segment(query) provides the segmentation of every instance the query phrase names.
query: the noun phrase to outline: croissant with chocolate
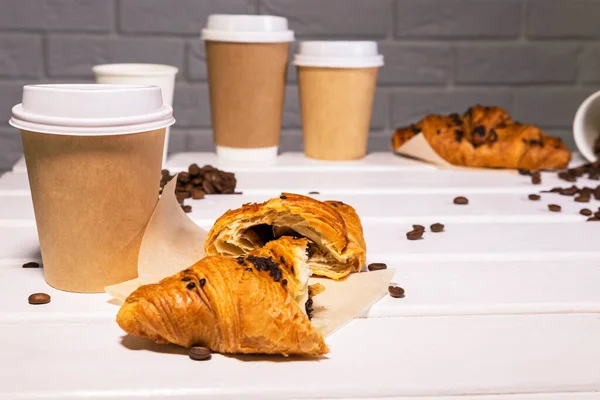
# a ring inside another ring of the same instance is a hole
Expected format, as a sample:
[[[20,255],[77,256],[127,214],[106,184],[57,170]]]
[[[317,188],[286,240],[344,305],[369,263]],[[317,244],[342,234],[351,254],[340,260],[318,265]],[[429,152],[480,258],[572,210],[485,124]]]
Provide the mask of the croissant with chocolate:
[[[283,237],[237,258],[222,256],[208,256],[190,267],[157,283],[142,286],[129,295],[117,315],[117,323],[129,334],[150,339],[158,343],[172,343],[186,347],[197,345],[204,346],[221,353],[249,353],[316,356],[328,353],[328,349],[320,332],[313,327],[310,320],[312,301],[308,280],[310,271],[306,263],[308,240]]]
[[[343,278],[353,271],[360,271],[366,261],[366,249],[361,222],[355,210],[349,205],[336,201],[319,201],[310,197],[286,193],[261,204],[245,204],[241,208],[228,211],[217,220],[209,232],[205,244],[205,254],[210,255],[219,255],[239,256],[261,247],[273,240],[282,236],[303,237],[309,239],[308,256],[308,264],[313,274],[336,279]]]
[[[477,105],[468,109],[462,117],[457,114],[452,114],[448,116],[430,115],[410,127],[397,129],[392,138],[392,148],[397,150],[420,131],[434,151],[449,163],[458,166],[539,170],[537,169],[561,169],[567,167],[571,157],[571,152],[561,139],[546,135],[536,126],[521,124],[513,121],[506,111],[499,107],[486,107]]]

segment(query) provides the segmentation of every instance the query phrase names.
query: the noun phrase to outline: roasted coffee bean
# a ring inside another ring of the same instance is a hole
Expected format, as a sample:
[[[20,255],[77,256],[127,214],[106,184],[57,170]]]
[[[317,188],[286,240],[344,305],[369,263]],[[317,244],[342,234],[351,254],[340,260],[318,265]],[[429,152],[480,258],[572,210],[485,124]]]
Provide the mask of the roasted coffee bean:
[[[318,195],[321,193],[317,191],[312,191],[308,193],[311,195]]]
[[[535,185],[541,184],[542,182],[541,177],[538,172],[538,175],[532,175],[531,178],[531,183]]]
[[[440,223],[435,223],[430,226],[430,228],[431,232],[438,233],[444,231],[444,225]]]
[[[184,212],[186,213],[190,213],[192,210],[192,206],[190,205],[182,205],[181,207]]]
[[[374,271],[387,269],[387,265],[384,263],[372,263],[367,266],[369,271]]]
[[[530,170],[522,168],[520,168],[519,167],[518,172],[520,175],[529,176],[530,174]]]
[[[195,200],[202,199],[204,198],[206,194],[203,190],[199,189],[193,189],[191,193],[191,198]]]
[[[529,200],[536,201],[540,200],[541,198],[541,196],[536,194],[531,194],[528,196]]]
[[[571,196],[575,195],[580,190],[575,186],[571,186],[573,187],[562,189],[561,189],[559,193],[562,195]]]
[[[201,169],[196,163],[192,164],[188,167],[188,172],[190,176],[195,177],[200,175],[201,173]]]
[[[417,240],[421,239],[424,233],[424,231],[422,230],[414,230],[407,233],[406,234],[407,239],[410,240]]]
[[[574,200],[575,202],[586,203],[590,201],[590,197],[582,195],[575,197]]]
[[[211,353],[210,349],[200,346],[194,346],[190,348],[189,353],[189,358],[193,360],[198,361],[210,360],[212,356]]]
[[[600,212],[598,211],[594,213],[594,216],[598,218],[600,218]]]
[[[22,268],[38,268],[40,267],[39,263],[35,262],[28,262],[24,264],[23,263]]]
[[[469,202],[467,198],[462,196],[461,196],[454,198],[454,204],[461,205],[467,205]]]
[[[412,224],[414,225],[412,225],[413,229],[414,230],[418,230],[425,231],[425,227],[421,225]]]
[[[580,212],[581,215],[586,216],[590,216],[592,215],[592,211],[589,209],[581,209]]]
[[[569,172],[559,172],[558,175],[559,178],[568,182],[576,182],[578,178]]]
[[[553,212],[560,212],[561,210],[561,206],[554,204],[550,204],[549,206],[548,204],[548,209]]]
[[[398,286],[392,285],[391,284],[388,288],[389,293],[391,297],[398,298],[403,298],[405,294],[405,293],[404,289]]]
[[[28,299],[29,304],[36,305],[46,304],[50,302],[51,298],[48,294],[44,293],[34,293],[29,296]]]
[[[591,217],[586,220],[586,221],[590,222],[595,221],[600,221],[600,218],[596,217]]]

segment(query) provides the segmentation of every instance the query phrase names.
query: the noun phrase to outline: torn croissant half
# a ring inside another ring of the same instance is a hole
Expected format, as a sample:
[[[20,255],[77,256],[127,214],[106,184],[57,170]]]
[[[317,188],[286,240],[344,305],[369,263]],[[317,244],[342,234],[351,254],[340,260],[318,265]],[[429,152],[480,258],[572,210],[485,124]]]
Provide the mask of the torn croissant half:
[[[337,201],[319,201],[310,197],[285,193],[262,204],[245,204],[241,208],[228,211],[216,221],[208,234],[205,244],[205,254],[210,255],[220,255],[239,256],[261,247],[282,236],[303,237],[309,239],[308,252],[308,262],[313,274],[334,279],[343,278],[353,271],[360,271],[366,260],[366,247],[360,218],[351,206]]]
[[[308,240],[286,237],[274,241],[241,257],[213,256],[206,257],[189,268],[162,280],[158,283],[141,286],[128,297],[118,313],[117,321],[121,328],[130,334],[150,339],[158,343],[172,343],[186,347],[201,345],[221,353],[279,354],[286,355],[325,355],[328,351],[322,335],[311,323],[312,297],[320,290],[316,286],[313,291],[308,285],[310,271],[306,263]]]

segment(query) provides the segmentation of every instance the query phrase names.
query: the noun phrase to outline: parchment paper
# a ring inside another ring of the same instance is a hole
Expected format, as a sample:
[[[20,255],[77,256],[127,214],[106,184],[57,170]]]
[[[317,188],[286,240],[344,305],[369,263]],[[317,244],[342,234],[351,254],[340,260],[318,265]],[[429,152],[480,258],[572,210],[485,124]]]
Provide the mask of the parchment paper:
[[[163,193],[148,223],[142,242],[138,259],[138,278],[104,288],[108,294],[121,302],[125,301],[126,297],[143,284],[155,283],[192,265],[204,256],[203,247],[207,232],[198,226],[187,216],[178,203],[174,193],[177,177],[175,177],[163,188]],[[313,302],[314,315],[313,324],[327,336],[334,332],[362,313],[387,293],[389,284],[395,270],[381,270],[350,275],[346,280],[336,281],[324,278],[310,278],[310,284],[318,282],[326,287],[325,292],[314,297]]]

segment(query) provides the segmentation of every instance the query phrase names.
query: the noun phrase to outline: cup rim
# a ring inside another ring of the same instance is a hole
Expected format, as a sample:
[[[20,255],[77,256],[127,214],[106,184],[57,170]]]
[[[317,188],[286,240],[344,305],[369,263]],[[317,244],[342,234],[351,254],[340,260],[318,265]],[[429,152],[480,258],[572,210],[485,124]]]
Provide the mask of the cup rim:
[[[572,128],[575,142],[578,149],[581,153],[588,161],[593,162],[599,158],[593,153],[593,151],[585,139],[585,133],[583,124],[584,122],[584,118],[589,108],[593,102],[600,98],[600,91],[596,91],[587,97],[578,108],[575,115]],[[600,128],[598,133],[600,136]]]
[[[176,75],[179,70],[177,67],[171,65],[146,63],[110,63],[108,64],[100,64],[92,67],[93,72],[98,75],[113,76],[148,76],[171,75]]]

